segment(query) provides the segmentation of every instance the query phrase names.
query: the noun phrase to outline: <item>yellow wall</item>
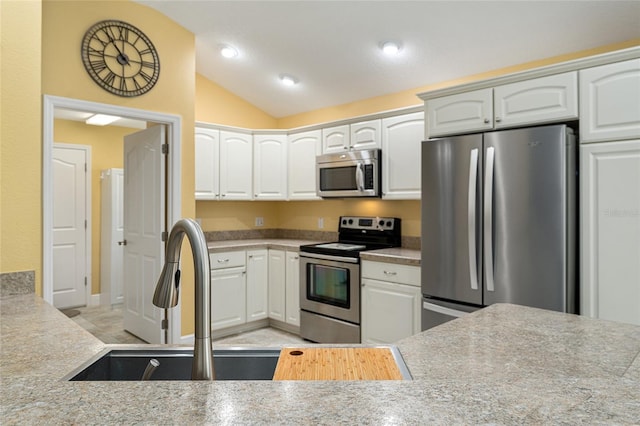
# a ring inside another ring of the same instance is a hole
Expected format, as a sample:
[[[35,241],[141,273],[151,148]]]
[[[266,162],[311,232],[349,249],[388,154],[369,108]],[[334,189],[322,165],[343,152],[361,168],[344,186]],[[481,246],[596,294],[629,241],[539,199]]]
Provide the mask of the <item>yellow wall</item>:
[[[36,292],[42,294],[42,269],[41,160],[41,111],[41,16],[42,6],[40,1],[0,1],[0,59],[1,63],[0,92],[0,273],[35,270]]]
[[[234,94],[207,79],[199,74],[196,74],[195,115],[197,121],[206,122],[255,129],[267,129],[276,128],[276,119]]]
[[[100,284],[101,224],[101,172],[108,168],[123,168],[123,137],[136,131],[135,129],[112,126],[93,126],[80,122],[64,120],[55,120],[54,129],[54,142],[87,145],[91,146],[91,216],[92,228],[91,232],[92,268],[91,274],[92,294],[100,294],[101,290]]]

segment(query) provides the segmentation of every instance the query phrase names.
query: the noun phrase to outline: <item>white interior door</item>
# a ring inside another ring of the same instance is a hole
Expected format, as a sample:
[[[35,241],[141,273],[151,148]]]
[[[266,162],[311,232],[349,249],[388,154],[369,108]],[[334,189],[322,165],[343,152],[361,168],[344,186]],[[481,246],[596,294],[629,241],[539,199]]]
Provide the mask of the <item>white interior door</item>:
[[[123,264],[124,248],[123,244],[124,238],[124,214],[123,207],[124,197],[123,193],[124,187],[124,170],[117,168],[113,168],[102,171],[101,216],[101,303],[106,306],[123,303]]]
[[[87,301],[89,248],[87,230],[89,207],[88,191],[90,178],[86,170],[90,155],[90,147],[80,145],[54,144],[52,162],[53,178],[53,305],[61,309],[86,305]]]
[[[125,243],[124,256],[124,329],[150,343],[163,343],[164,339],[161,324],[163,311],[152,304],[152,299],[158,277],[161,271],[164,258],[164,246],[161,236],[165,228],[165,160],[161,150],[165,139],[165,126],[155,126],[124,137],[124,239]]]

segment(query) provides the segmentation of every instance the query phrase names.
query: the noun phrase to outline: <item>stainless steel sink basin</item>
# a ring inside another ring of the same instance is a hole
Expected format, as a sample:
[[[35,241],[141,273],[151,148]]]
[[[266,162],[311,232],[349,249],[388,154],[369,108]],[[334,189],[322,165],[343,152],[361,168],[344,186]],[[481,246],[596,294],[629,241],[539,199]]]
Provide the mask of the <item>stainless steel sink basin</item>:
[[[193,356],[193,348],[181,348],[141,346],[122,349],[110,348],[103,351],[67,375],[63,380],[76,381],[137,381],[141,379],[145,370],[151,359],[156,359],[160,364],[153,372],[148,380],[191,380],[191,372]],[[280,353],[280,348],[231,348],[229,349],[214,349],[215,380],[272,380]]]

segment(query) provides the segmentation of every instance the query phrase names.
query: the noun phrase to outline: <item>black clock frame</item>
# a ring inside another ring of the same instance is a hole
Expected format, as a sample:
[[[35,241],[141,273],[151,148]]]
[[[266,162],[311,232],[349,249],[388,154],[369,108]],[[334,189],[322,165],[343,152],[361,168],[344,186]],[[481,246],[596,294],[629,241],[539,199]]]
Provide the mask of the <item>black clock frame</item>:
[[[105,20],[97,23],[87,30],[82,40],[81,49],[82,60],[86,70],[95,82],[106,91],[122,97],[133,97],[142,95],[152,89],[158,80],[160,71],[159,57],[151,40],[140,30],[134,26],[125,22],[117,20]]]

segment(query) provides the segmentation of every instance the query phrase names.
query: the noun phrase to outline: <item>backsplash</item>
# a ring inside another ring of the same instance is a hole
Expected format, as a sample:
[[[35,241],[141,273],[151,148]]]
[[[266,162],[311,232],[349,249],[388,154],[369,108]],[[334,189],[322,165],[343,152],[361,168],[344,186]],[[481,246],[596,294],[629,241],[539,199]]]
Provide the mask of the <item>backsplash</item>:
[[[0,273],[0,297],[24,294],[35,293],[35,271],[19,271],[21,272]]]

